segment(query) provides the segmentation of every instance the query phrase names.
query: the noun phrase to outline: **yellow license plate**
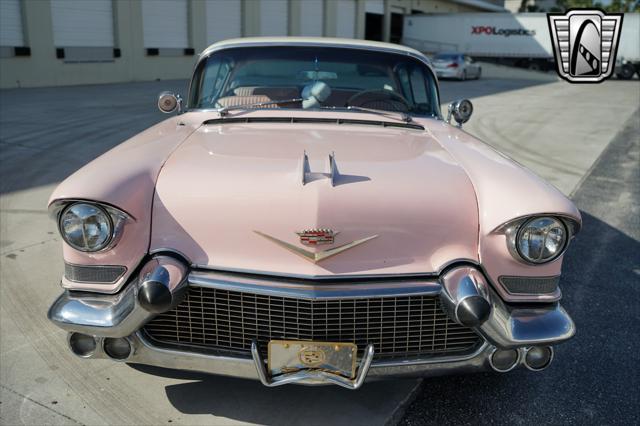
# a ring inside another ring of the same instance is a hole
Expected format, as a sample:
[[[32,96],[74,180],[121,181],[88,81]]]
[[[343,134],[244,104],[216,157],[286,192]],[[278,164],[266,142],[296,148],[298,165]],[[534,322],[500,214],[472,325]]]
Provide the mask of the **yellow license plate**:
[[[357,346],[352,343],[277,340],[271,340],[268,345],[268,368],[272,376],[308,369],[316,369],[331,372],[349,378],[354,378],[356,371]]]

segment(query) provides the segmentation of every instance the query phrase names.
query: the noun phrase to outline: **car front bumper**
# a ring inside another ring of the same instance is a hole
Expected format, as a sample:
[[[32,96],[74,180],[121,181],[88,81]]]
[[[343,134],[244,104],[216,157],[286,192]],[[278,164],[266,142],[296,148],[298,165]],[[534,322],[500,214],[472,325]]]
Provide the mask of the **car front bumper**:
[[[263,358],[254,340],[251,353],[241,354],[195,351],[179,348],[160,347],[147,335],[143,327],[158,314],[141,305],[141,289],[145,283],[131,282],[120,294],[108,295],[71,292],[67,290],[51,306],[48,316],[53,323],[67,332],[71,350],[85,358],[109,358],[119,361],[259,380],[268,387],[289,383],[318,384],[330,383],[353,389],[358,388],[364,381],[379,378],[446,375],[490,370],[509,371],[520,365],[528,366],[526,353],[533,347],[547,347],[552,356],[551,346],[571,338],[576,331],[572,320],[558,303],[519,306],[505,304],[486,282],[482,273],[474,266],[462,266],[452,269],[442,276],[404,284],[396,282],[309,286],[292,285],[273,279],[258,279],[244,276],[234,281],[233,275],[202,271],[185,272],[185,278],[177,285],[165,283],[177,296],[192,286],[201,286],[218,289],[232,289],[254,294],[318,300],[339,298],[358,299],[373,297],[391,297],[410,294],[425,294],[439,298],[448,316],[456,322],[469,327],[482,338],[473,351],[462,354],[438,356],[397,358],[374,360],[375,345],[368,345],[360,358],[356,376],[349,378],[313,368],[272,376],[267,369]],[[495,368],[493,355],[499,351],[513,353],[513,364],[507,368]],[[114,342],[127,343],[129,348],[123,355],[114,357],[105,347]],[[93,342],[96,347],[81,353],[74,346],[77,336],[83,336]]]
[[[440,78],[461,78],[462,74],[462,69],[458,67],[459,68],[437,68],[435,69],[437,77]]]

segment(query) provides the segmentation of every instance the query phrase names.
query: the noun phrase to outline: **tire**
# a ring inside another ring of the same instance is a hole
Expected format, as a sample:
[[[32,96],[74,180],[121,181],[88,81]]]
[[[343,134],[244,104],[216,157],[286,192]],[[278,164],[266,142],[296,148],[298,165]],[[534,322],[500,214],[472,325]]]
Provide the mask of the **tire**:
[[[617,77],[621,79],[628,80],[632,78],[636,71],[634,67],[631,63],[626,63],[621,67],[620,72],[616,73]]]
[[[467,80],[467,74],[466,70],[464,70],[461,78],[461,81],[463,81]]]

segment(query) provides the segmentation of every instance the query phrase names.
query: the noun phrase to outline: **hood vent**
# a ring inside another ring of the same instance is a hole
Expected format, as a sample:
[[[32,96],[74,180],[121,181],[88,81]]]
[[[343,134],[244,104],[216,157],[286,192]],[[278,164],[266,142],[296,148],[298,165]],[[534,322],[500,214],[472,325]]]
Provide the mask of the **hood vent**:
[[[313,118],[286,117],[241,117],[237,118],[225,118],[213,119],[204,121],[204,125],[226,124],[239,123],[320,123],[346,125],[366,125],[386,127],[405,128],[417,130],[424,130],[423,126],[413,123],[401,123],[382,121],[360,120],[353,119]]]

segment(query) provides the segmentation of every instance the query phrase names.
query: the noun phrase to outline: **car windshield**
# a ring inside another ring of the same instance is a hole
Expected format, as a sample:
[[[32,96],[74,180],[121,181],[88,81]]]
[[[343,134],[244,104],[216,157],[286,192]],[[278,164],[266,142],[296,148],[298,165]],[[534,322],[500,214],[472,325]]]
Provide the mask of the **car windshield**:
[[[214,53],[198,65],[191,83],[189,102],[189,109],[275,108],[288,109],[351,109],[363,108],[419,115],[437,116],[439,112],[438,95],[435,80],[429,68],[421,61],[408,55],[346,48],[308,47],[246,47],[225,49]]]

